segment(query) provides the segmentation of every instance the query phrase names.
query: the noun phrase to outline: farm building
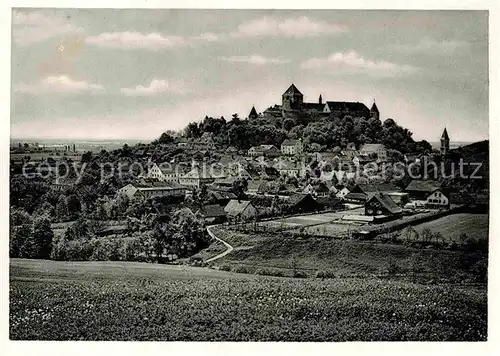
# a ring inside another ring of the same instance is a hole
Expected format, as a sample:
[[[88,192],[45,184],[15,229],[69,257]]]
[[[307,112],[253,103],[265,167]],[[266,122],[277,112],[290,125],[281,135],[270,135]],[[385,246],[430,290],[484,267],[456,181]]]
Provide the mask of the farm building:
[[[230,200],[237,199],[237,196],[230,189],[216,188],[212,188],[208,190],[208,200],[216,204],[220,205],[225,206]]]
[[[426,204],[427,207],[433,209],[437,209],[448,208],[450,207],[450,203],[449,199],[445,193],[440,189],[436,189],[427,197]]]
[[[197,213],[205,222],[206,223],[220,223],[224,221],[226,217],[227,214],[222,206],[215,204],[211,205],[204,205]]]
[[[309,193],[316,197],[326,197],[330,195],[330,190],[328,186],[324,183],[320,182],[316,183],[309,184],[301,191],[304,193]]]
[[[264,180],[252,180],[248,182],[246,194],[262,194],[265,192],[265,188],[267,184],[268,183]]]
[[[409,202],[409,194],[404,192],[389,192],[384,194],[388,195],[397,205],[398,205],[402,207]]]
[[[338,186],[340,187],[337,187],[338,191],[337,190],[336,196],[337,198],[344,199],[345,197],[350,191],[347,187],[343,186],[343,187]]]
[[[176,165],[166,162],[164,162],[159,164],[153,163],[148,170],[147,177],[156,179],[162,181],[170,181],[179,182],[179,178],[186,173],[189,169],[188,165]]]
[[[367,194],[356,192],[348,192],[350,193],[346,194],[344,198],[345,202],[349,203],[358,204],[365,204],[369,196],[370,198],[371,196],[376,193],[371,193]]]
[[[431,194],[437,189],[439,189],[440,185],[439,182],[430,180],[412,180],[409,184],[404,191],[408,193],[411,199],[422,200],[427,200],[427,197]]]
[[[351,189],[350,192],[353,193],[361,193],[366,194],[368,198],[369,193],[377,193],[375,192],[383,193],[387,194],[388,193],[400,192],[402,190],[394,184],[392,183],[372,183],[370,184],[358,184]]]
[[[318,203],[323,206],[324,209],[340,209],[343,207],[342,200],[338,198],[324,197],[319,197],[315,198]]]
[[[293,213],[304,213],[316,211],[321,210],[323,206],[314,199],[311,194],[303,194],[297,193],[297,194],[290,195],[286,201],[287,207],[288,212]]]
[[[303,145],[301,139],[295,140],[288,139],[282,142],[281,149],[282,154],[287,155],[294,155],[301,154],[303,151]]]
[[[193,167],[193,169],[186,174],[181,176],[179,179],[179,183],[185,186],[192,187],[199,187],[204,184],[208,184],[213,183],[214,179],[209,172],[206,171],[206,169],[202,169],[199,167]]]
[[[186,194],[186,187],[183,186],[174,182],[153,182],[147,183],[136,184],[137,192],[134,197],[138,194],[143,198],[149,198],[155,196],[168,196],[178,198],[184,198]]]
[[[224,210],[229,218],[243,220],[247,220],[253,218],[257,215],[257,210],[250,201],[235,200],[231,200],[226,206]]]
[[[360,154],[365,156],[376,155],[379,161],[383,161],[387,160],[387,148],[382,144],[374,144],[369,143],[362,145],[359,150]]]
[[[254,157],[262,156],[269,157],[276,157],[280,155],[280,151],[276,146],[272,145],[261,145],[259,146],[255,146],[251,147],[248,151],[248,155]]]
[[[388,195],[381,193],[376,193],[370,198],[369,198],[365,205],[365,215],[374,216],[381,215],[385,215],[389,216],[398,215],[402,213],[402,208],[395,203]]]

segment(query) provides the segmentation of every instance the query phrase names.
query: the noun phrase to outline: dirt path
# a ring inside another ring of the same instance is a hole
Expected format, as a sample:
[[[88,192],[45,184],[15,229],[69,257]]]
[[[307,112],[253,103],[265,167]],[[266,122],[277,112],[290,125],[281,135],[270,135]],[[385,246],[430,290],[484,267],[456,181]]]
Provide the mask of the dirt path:
[[[217,225],[212,225],[207,227],[207,231],[210,236],[215,239],[219,241],[225,245],[227,249],[224,252],[206,260],[205,262],[208,263],[208,262],[212,262],[221,258],[233,251],[233,247],[230,244],[223,240],[217,237],[211,230],[212,226],[213,227]]]

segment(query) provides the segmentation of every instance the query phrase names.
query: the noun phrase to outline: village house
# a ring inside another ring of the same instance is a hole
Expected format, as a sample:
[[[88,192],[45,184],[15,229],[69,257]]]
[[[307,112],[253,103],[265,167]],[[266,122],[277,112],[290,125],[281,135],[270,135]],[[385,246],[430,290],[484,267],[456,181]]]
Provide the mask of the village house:
[[[295,155],[302,154],[303,152],[303,147],[302,140],[298,139],[299,140],[294,140],[288,139],[284,141],[283,142],[281,146],[281,153],[284,155]]]
[[[166,196],[181,199],[185,198],[186,192],[186,187],[183,186],[174,182],[170,181],[171,182],[147,182],[141,183],[129,184],[119,189],[116,193],[125,195],[131,200],[141,200],[159,196]]]
[[[189,172],[179,178],[179,183],[187,187],[199,187],[203,185],[207,185],[215,181],[209,172],[206,171],[209,169],[203,169],[195,165]]]
[[[300,213],[306,213],[316,211],[323,209],[323,206],[316,201],[311,194],[296,193],[291,195],[285,200],[286,204],[286,211],[293,214]]]
[[[386,145],[380,144],[367,143],[367,144],[362,145],[359,150],[359,154],[370,157],[374,155],[376,155],[378,161],[387,161],[387,150],[385,146]]]
[[[440,188],[440,183],[436,181],[428,180],[412,180],[404,190],[404,191],[408,193],[411,199],[415,200],[419,200],[426,201],[429,196],[435,191]]]
[[[314,183],[310,183],[304,188],[302,192],[307,194],[308,193],[312,195],[314,197],[327,197],[329,196],[331,192],[329,188],[325,183],[321,182],[318,182]]]
[[[255,194],[264,194],[265,192],[265,188],[267,183],[265,180],[262,179],[258,180],[248,181],[247,190],[246,189],[246,194],[254,195]]]
[[[450,207],[450,203],[449,199],[441,189],[436,189],[427,197],[426,202],[426,207],[432,209],[446,209]]]
[[[179,182],[179,178],[185,174],[189,171],[189,167],[187,165],[183,165],[179,164],[177,165],[165,162],[158,164],[153,162],[148,169],[147,178],[156,179],[160,181],[170,181]]]
[[[389,216],[396,216],[402,214],[402,208],[395,203],[390,197],[382,193],[377,192],[368,199],[365,205],[365,215],[370,216],[382,216],[380,215]]]
[[[252,157],[264,156],[265,157],[276,157],[280,155],[280,151],[276,146],[272,145],[258,145],[260,146],[255,146],[251,147],[248,151],[248,155]]]
[[[225,206],[230,200],[237,199],[237,196],[229,189],[231,188],[209,188],[208,191],[208,198],[207,200],[214,204]]]
[[[340,186],[336,188],[338,189],[336,195],[337,198],[344,199],[346,195],[350,192],[349,188],[344,186]]]
[[[75,186],[77,181],[76,178],[59,178],[54,180],[54,182],[50,185],[51,189],[55,191],[62,192]]]
[[[198,210],[196,214],[202,218],[206,224],[215,224],[225,222],[227,214],[222,206],[215,204],[210,205],[204,205]]]
[[[236,200],[236,199],[230,201],[223,210],[227,213],[228,218],[235,220],[246,220],[251,219],[257,216],[257,210],[250,201]]]
[[[280,175],[285,176],[291,177],[295,177],[297,178],[302,176],[301,166],[300,163],[290,161],[286,160],[280,160],[274,164],[274,168],[278,171]]]

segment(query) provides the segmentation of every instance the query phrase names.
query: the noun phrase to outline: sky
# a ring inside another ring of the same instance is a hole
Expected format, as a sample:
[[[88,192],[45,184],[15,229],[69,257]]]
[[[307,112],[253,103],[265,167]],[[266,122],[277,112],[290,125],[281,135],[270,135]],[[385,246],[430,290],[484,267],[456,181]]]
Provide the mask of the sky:
[[[317,102],[320,93],[325,101],[360,101],[369,107],[376,101],[382,120],[390,118],[412,131],[415,139],[438,141],[445,126],[452,141],[476,141],[488,138],[488,12],[482,11],[255,10],[147,9],[13,9],[12,19],[11,138],[68,139],[154,139],[167,129],[180,130],[189,122],[202,120],[205,115],[229,119],[234,112],[246,118],[253,104],[260,113],[273,104],[281,104],[281,94],[293,83],[300,89],[306,102]]]

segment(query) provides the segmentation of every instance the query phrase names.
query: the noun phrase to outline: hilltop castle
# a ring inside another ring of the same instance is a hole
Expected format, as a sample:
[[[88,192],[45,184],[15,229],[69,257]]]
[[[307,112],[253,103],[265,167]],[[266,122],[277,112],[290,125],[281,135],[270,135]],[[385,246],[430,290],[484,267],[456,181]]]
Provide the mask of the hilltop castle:
[[[329,101],[323,102],[322,96],[320,95],[317,103],[307,103],[303,101],[303,95],[293,83],[291,85],[282,95],[282,104],[270,107],[263,112],[264,117],[270,117],[295,118],[304,115],[315,113],[326,116],[336,116],[341,117],[348,115],[355,117],[362,117],[369,118],[373,117],[378,119],[380,115],[378,108],[374,102],[370,110],[365,104],[358,102]],[[253,106],[249,116],[250,119],[258,117],[257,112]]]

